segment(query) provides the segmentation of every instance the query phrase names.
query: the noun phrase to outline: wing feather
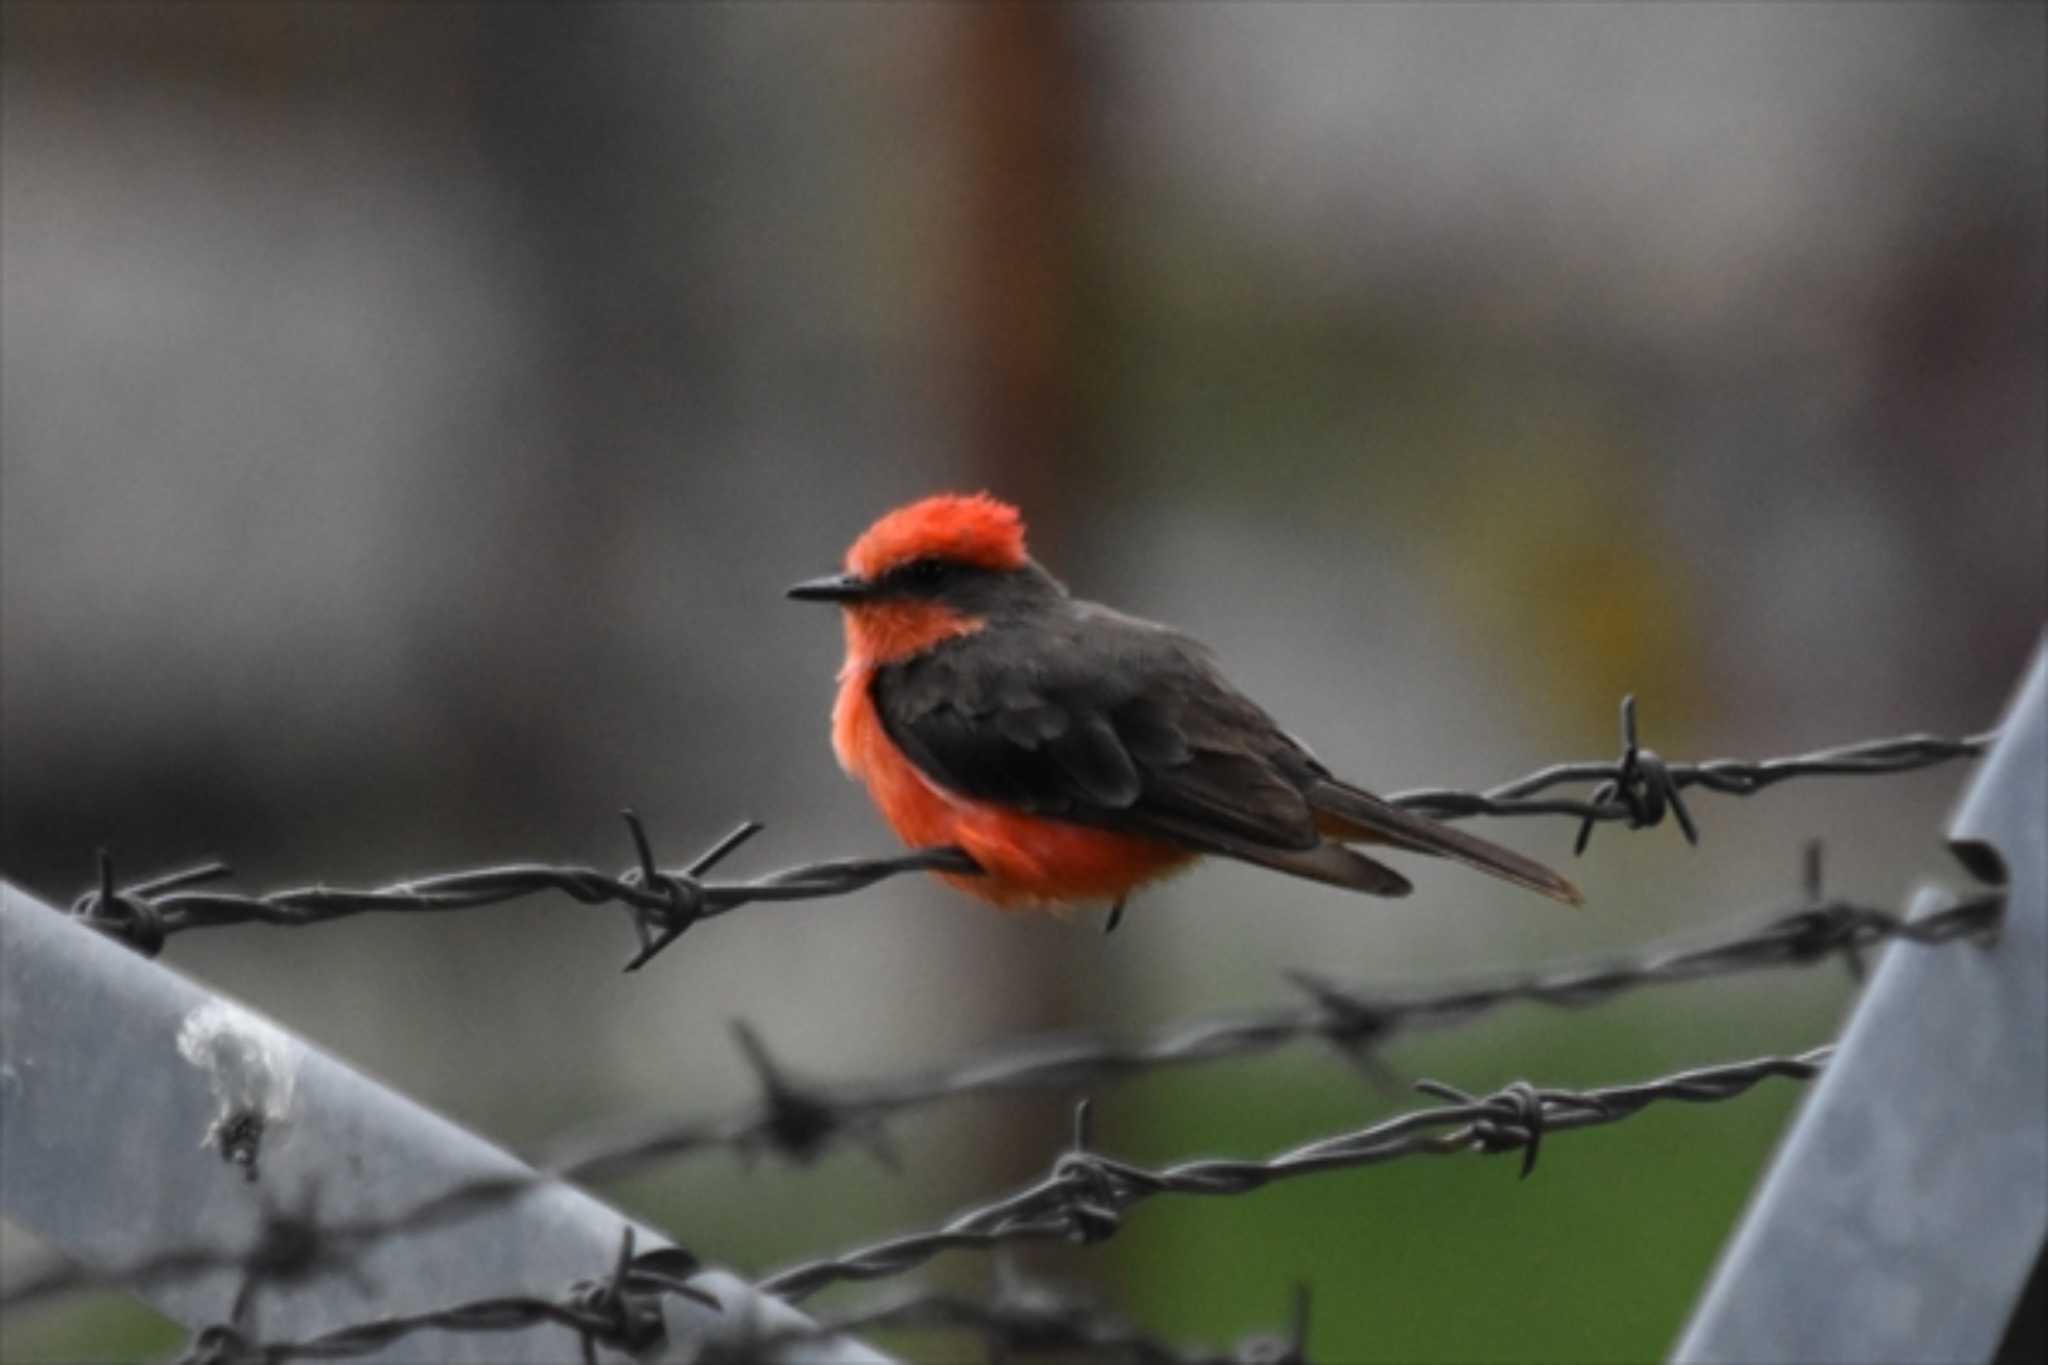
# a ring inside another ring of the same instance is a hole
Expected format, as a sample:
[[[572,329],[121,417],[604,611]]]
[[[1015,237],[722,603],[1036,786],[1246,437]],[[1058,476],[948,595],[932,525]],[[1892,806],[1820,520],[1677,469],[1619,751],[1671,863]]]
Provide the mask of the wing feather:
[[[1172,631],[1088,604],[1073,603],[1048,632],[1045,622],[994,624],[877,671],[871,696],[889,734],[929,777],[960,794],[1081,822],[1145,833],[1209,851],[1249,857],[1245,850],[1304,851],[1322,843],[1312,809],[1283,763],[1298,751],[1265,714],[1223,681],[1201,646]]]
[[[1140,834],[1378,895],[1405,895],[1410,885],[1401,874],[1346,846],[1351,841],[1379,842],[1455,860],[1574,904],[1580,898],[1569,882],[1532,860],[1474,836],[1413,815],[1340,781],[1219,673],[1205,648],[1177,632],[1091,604],[1063,599],[1057,607],[1022,618],[1002,619],[875,671],[870,694],[887,733],[919,769],[938,784],[966,796],[1068,821]]]

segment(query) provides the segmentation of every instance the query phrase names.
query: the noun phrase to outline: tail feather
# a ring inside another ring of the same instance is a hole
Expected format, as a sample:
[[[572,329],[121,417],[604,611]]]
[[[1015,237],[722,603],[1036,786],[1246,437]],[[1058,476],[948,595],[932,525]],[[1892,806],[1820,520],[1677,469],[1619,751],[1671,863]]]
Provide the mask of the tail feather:
[[[1398,871],[1337,842],[1326,841],[1306,850],[1284,850],[1241,846],[1231,849],[1229,855],[1297,876],[1376,896],[1401,898],[1413,891],[1412,883]]]
[[[1574,906],[1583,904],[1582,894],[1569,880],[1534,860],[1446,824],[1418,816],[1359,789],[1331,778],[1315,782],[1305,793],[1312,809],[1317,812],[1319,829],[1331,838],[1370,841],[1447,858]]]
[[[1161,813],[1149,814],[1145,831],[1203,851],[1242,860],[1293,875],[1376,896],[1401,897],[1412,892],[1412,884],[1401,873],[1338,842],[1324,840],[1305,848],[1286,848],[1246,838]]]

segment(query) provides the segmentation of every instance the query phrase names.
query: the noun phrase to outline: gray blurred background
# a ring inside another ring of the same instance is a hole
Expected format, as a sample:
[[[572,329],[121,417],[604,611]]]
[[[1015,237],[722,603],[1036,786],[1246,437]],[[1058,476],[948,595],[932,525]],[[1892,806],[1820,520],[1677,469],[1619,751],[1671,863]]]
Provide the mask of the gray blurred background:
[[[8,4],[0,63],[0,870],[54,899],[83,888],[102,844],[135,876],[219,854],[251,885],[372,882],[501,859],[628,863],[618,807],[638,807],[673,864],[745,815],[769,827],[734,865],[761,868],[894,846],[825,741],[838,625],[781,597],[883,510],[927,490],[989,488],[1024,506],[1037,553],[1078,591],[1189,628],[1338,770],[1379,788],[1488,784],[1552,759],[1610,755],[1619,694],[1639,693],[1648,742],[1677,757],[1758,756],[1907,730],[1967,732],[1993,723],[2048,609],[2044,395],[2044,11],[2036,6],[401,7]],[[1020,1031],[1111,1030],[1283,998],[1282,967],[1399,983],[1632,944],[1794,898],[1803,841],[1827,839],[1832,890],[1889,902],[1946,865],[1937,834],[1964,770],[1698,804],[1706,839],[1609,831],[1577,865],[1583,915],[1435,867],[1395,906],[1216,866],[1145,897],[1111,940],[1092,918],[1006,917],[917,881],[709,924],[635,978],[624,918],[559,902],[438,919],[189,935],[166,958],[501,1141],[526,1144],[603,1117],[718,1111],[751,1095],[725,1024],[745,1016],[800,1070],[853,1078],[943,1061]],[[1149,1206],[1106,1248],[1027,1260],[1177,1339],[1215,1343],[1279,1320],[1296,1278],[1320,1291],[1313,1347],[1327,1359],[1643,1358],[1667,1346],[1792,1103],[1779,1092],[1572,1138],[1525,1187],[1506,1164],[1413,1163],[1226,1200]],[[972,1101],[897,1124],[907,1176],[845,1152],[803,1171],[713,1158],[607,1193],[744,1273],[911,1225],[1038,1170],[1065,1136],[1063,1102]],[[1580,1015],[1516,1011],[1388,1054],[1400,1073],[1589,1085],[1823,1040],[1849,996],[1836,973],[1673,989]],[[1133,1159],[1267,1152],[1405,1103],[1308,1052],[1099,1092],[1098,1141]],[[9,1324],[8,1359],[143,1356],[176,1347],[175,1330],[110,1298]],[[1562,863],[1573,829],[1524,821],[1483,832]],[[988,1266],[961,1256],[929,1279],[977,1289]]]

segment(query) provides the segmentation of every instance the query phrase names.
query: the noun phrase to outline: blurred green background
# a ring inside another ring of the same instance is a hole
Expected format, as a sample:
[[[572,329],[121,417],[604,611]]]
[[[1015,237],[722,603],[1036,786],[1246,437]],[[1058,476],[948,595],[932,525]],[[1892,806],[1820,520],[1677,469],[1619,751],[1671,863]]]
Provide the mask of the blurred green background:
[[[79,890],[102,843],[136,874],[220,854],[252,885],[368,882],[506,858],[626,863],[615,810],[637,806],[672,861],[746,814],[768,822],[750,868],[891,846],[824,739],[838,632],[780,597],[890,505],[937,488],[991,488],[1025,507],[1036,552],[1078,592],[1184,626],[1338,770],[1379,788],[1489,784],[1553,759],[1610,755],[1618,695],[1640,695],[1647,742],[1676,757],[1757,756],[1909,730],[1966,733],[1993,723],[2048,609],[2044,271],[2048,21],[2038,6],[467,6],[9,4],[0,15],[0,871],[55,900]],[[1576,916],[1436,867],[1400,905],[1366,904],[1236,867],[1204,868],[1143,899],[1111,940],[1092,921],[1005,917],[911,881],[707,925],[645,974],[621,979],[625,925],[562,902],[436,920],[189,935],[166,958],[424,1100],[511,1145],[615,1116],[719,1112],[751,1093],[724,1023],[746,1016],[804,1073],[878,1077],[1048,1029],[1136,1034],[1169,1018],[1284,999],[1283,968],[1398,985],[1634,945],[1796,898],[1802,844],[1827,840],[1831,890],[1893,904],[1946,866],[1938,835],[1963,769],[1698,804],[1706,839],[1608,831],[1573,869],[1590,903]],[[1175,1340],[1216,1345],[1283,1322],[1295,1281],[1315,1286],[1312,1348],[1321,1360],[1645,1360],[1667,1348],[1796,1098],[1771,1084],[1745,1099],[1561,1138],[1526,1183],[1509,1160],[1405,1163],[1224,1200],[1155,1201],[1104,1247],[1019,1258]],[[742,1274],[926,1222],[1036,1173],[1067,1139],[1067,1097],[966,1100],[894,1124],[910,1175],[845,1151],[803,1170],[718,1156],[607,1193]],[[1668,989],[1582,1013],[1519,1009],[1389,1049],[1402,1077],[1595,1085],[1824,1041],[1851,996],[1834,969]],[[1094,1095],[1099,1144],[1142,1161],[1271,1152],[1403,1107],[1340,1060],[1306,1051],[1148,1079]],[[176,1350],[177,1330],[111,1297],[8,1321],[6,1360],[144,1359]],[[1485,832],[1562,863],[1572,827],[1503,821]],[[956,1255],[929,1282],[984,1289],[988,1264]],[[922,1360],[960,1359],[967,1342],[891,1341]],[[5,1265],[37,1254],[24,1230],[5,1227]]]

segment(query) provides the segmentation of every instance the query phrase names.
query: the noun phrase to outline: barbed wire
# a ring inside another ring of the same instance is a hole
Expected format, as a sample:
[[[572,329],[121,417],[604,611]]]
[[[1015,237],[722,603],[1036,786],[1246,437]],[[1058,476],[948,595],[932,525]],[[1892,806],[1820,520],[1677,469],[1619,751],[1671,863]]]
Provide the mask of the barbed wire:
[[[629,1235],[608,1278],[576,1284],[562,1298],[504,1295],[433,1311],[376,1318],[299,1342],[257,1342],[240,1325],[256,1291],[348,1263],[377,1240],[450,1222],[558,1179],[603,1180],[693,1152],[720,1148],[807,1160],[838,1139],[855,1138],[894,1164],[881,1123],[889,1115],[962,1094],[1102,1085],[1161,1068],[1263,1054],[1300,1041],[1323,1041],[1371,1069],[1378,1046],[1405,1029],[1458,1024],[1513,1002],[1582,1007],[1642,987],[1839,958],[1860,976],[1863,952],[1891,940],[1926,946],[1987,937],[1996,930],[2004,895],[1984,890],[1909,921],[1889,910],[1823,897],[1817,849],[1809,855],[1805,901],[1760,923],[1696,942],[1422,991],[1367,990],[1303,971],[1287,974],[1305,1000],[1287,1009],[1186,1020],[1133,1043],[1051,1040],[1006,1047],[955,1067],[866,1085],[797,1081],[743,1021],[733,1031],[763,1090],[744,1111],[619,1138],[561,1143],[539,1172],[478,1179],[385,1217],[325,1224],[313,1208],[267,1213],[249,1247],[179,1249],[112,1272],[65,1271],[29,1279],[0,1296],[7,1307],[85,1286],[139,1287],[222,1269],[242,1272],[231,1322],[197,1334],[186,1357],[194,1365],[235,1365],[368,1354],[413,1333],[511,1331],[551,1322],[576,1332],[588,1360],[600,1344],[637,1352],[663,1331],[658,1299],[672,1292],[707,1299],[683,1283],[697,1263],[676,1247],[634,1256]],[[831,1283],[899,1276],[947,1250],[1036,1241],[1095,1242],[1114,1234],[1128,1209],[1160,1194],[1237,1195],[1286,1178],[1422,1155],[1521,1151],[1527,1175],[1546,1134],[1618,1121],[1662,1100],[1705,1102],[1735,1098],[1768,1077],[1811,1078],[1826,1061],[1826,1047],[1587,1092],[1513,1085],[1481,1098],[1426,1080],[1417,1087],[1447,1102],[1255,1161],[1206,1159],[1150,1171],[1089,1150],[1085,1101],[1077,1113],[1075,1145],[1039,1181],[933,1228],[785,1269],[760,1280],[761,1291],[799,1298]],[[249,922],[298,927],[356,914],[459,911],[556,891],[587,905],[623,905],[641,945],[626,969],[641,967],[696,923],[757,902],[836,897],[910,871],[978,872],[958,848],[806,864],[742,881],[709,880],[712,869],[762,828],[746,821],[678,872],[660,869],[641,820],[627,812],[636,865],[615,876],[585,867],[528,862],[441,874],[364,891],[316,886],[252,895],[198,888],[228,874],[218,862],[121,888],[103,852],[97,888],[74,901],[72,915],[152,956],[177,932]],[[1995,732],[1954,739],[1912,734],[1777,759],[1671,764],[1638,743],[1634,698],[1624,698],[1619,760],[1553,765],[1487,791],[1415,790],[1388,799],[1435,817],[1563,815],[1580,820],[1579,851],[1599,822],[1646,829],[1674,816],[1689,841],[1699,832],[1680,792],[1694,787],[1744,797],[1792,778],[1900,773],[1984,752]],[[819,1336],[890,1326],[975,1330],[995,1350],[1066,1349],[1162,1365],[1237,1365],[1302,1359],[1301,1339],[1254,1338],[1221,1355],[1183,1351],[1083,1304],[916,1294],[804,1331]],[[701,1345],[704,1365],[742,1360],[730,1341]],[[1586,799],[1544,794],[1574,783],[1596,784]]]
[[[1698,844],[1698,829],[1680,793],[1696,786],[1724,795],[1746,797],[1788,780],[1824,776],[1866,776],[1906,772],[1984,753],[1997,738],[1997,730],[1959,738],[1916,734],[1833,747],[1787,758],[1671,763],[1639,743],[1635,697],[1623,697],[1620,712],[1622,755],[1616,762],[1558,763],[1482,792],[1422,788],[1387,796],[1389,801],[1439,820],[1484,816],[1565,815],[1582,821],[1574,852],[1583,853],[1595,823],[1624,822],[1632,829],[1655,827],[1669,814],[1675,816],[1687,841]],[[1575,783],[1598,783],[1589,799],[1538,797],[1538,793]]]
[[[1541,1144],[1550,1134],[1621,1121],[1660,1101],[1713,1102],[1737,1097],[1769,1077],[1806,1080],[1818,1074],[1833,1049],[1831,1044],[1794,1056],[1773,1056],[1686,1071],[1645,1082],[1586,1091],[1536,1087],[1520,1081],[1480,1098],[1436,1081],[1420,1081],[1415,1088],[1448,1101],[1441,1107],[1411,1111],[1358,1130],[1313,1141],[1262,1160],[1205,1159],[1155,1170],[1111,1158],[1089,1148],[1086,1100],[1077,1105],[1074,1144],[1040,1179],[1000,1199],[956,1215],[935,1229],[898,1236],[837,1256],[804,1262],[762,1278],[759,1290],[796,1301],[834,1282],[894,1277],[950,1249],[987,1249],[1014,1242],[1098,1243],[1115,1234],[1126,1211],[1159,1195],[1235,1196],[1255,1191],[1277,1181],[1420,1156],[1521,1152],[1523,1177],[1532,1173]]]
[[[1890,941],[1929,947],[1961,941],[1986,942],[1995,931],[2006,903],[2003,891],[1977,892],[1910,920],[1888,909],[1824,897],[1817,844],[1806,856],[1806,899],[1798,906],[1685,943],[1653,946],[1635,955],[1579,960],[1431,989],[1398,991],[1346,984],[1303,970],[1286,973],[1304,1000],[1290,1007],[1183,1019],[1131,1043],[1095,1038],[1035,1040],[1007,1045],[941,1070],[864,1083],[804,1081],[777,1059],[749,1023],[735,1020],[732,1031],[760,1087],[758,1100],[721,1116],[623,1129],[616,1126],[557,1141],[537,1163],[564,1178],[600,1183],[638,1172],[653,1164],[714,1149],[772,1153],[803,1163],[840,1139],[855,1139],[886,1165],[897,1164],[881,1123],[893,1115],[949,1099],[979,1094],[1100,1087],[1165,1069],[1259,1056],[1301,1043],[1323,1043],[1385,1077],[1379,1049],[1405,1030],[1458,1025],[1512,1003],[1583,1009],[1633,990],[1751,971],[1808,966],[1837,958],[1859,977],[1869,950]]]
[[[768,1326],[759,1321],[758,1300],[746,1300],[738,1331],[678,1343],[667,1340],[661,1296],[691,1290],[663,1266],[648,1267],[651,1256],[632,1257],[630,1232],[619,1262],[608,1279],[579,1281],[560,1299],[523,1295],[482,1299],[419,1313],[389,1315],[296,1341],[263,1341],[241,1327],[219,1323],[196,1332],[174,1365],[278,1365],[297,1360],[362,1356],[423,1331],[480,1333],[522,1330],[551,1323],[575,1331],[587,1362],[600,1344],[636,1354],[663,1347],[663,1358],[699,1365],[782,1365],[790,1348],[879,1331],[971,1333],[996,1359],[1021,1354],[1085,1353],[1084,1359],[1146,1365],[1307,1365],[1308,1299],[1305,1287],[1299,1288],[1287,1332],[1253,1334],[1223,1352],[1176,1346],[1085,1297],[1036,1283],[1004,1283],[988,1298],[925,1289],[892,1295],[869,1306],[812,1323]]]
[[[74,900],[71,915],[149,956],[158,954],[169,936],[195,929],[254,923],[297,928],[364,913],[434,913],[492,906],[556,891],[589,906],[622,904],[630,914],[641,948],[624,970],[637,970],[693,925],[757,902],[781,902],[843,896],[889,877],[915,871],[942,871],[973,875],[981,869],[957,848],[924,849],[889,857],[830,860],[793,867],[741,882],[706,881],[703,876],[765,827],[745,820],[679,872],[659,869],[643,823],[634,811],[622,812],[635,848],[638,865],[616,876],[583,866],[519,863],[421,877],[368,890],[312,886],[256,895],[190,889],[231,874],[228,865],[215,861],[117,890],[109,854],[100,852],[99,886]]]
[[[292,1205],[266,1204],[252,1238],[244,1245],[191,1246],[168,1249],[122,1265],[94,1269],[62,1258],[22,1276],[0,1296],[0,1310],[17,1311],[43,1301],[91,1289],[118,1288],[136,1291],[223,1271],[239,1271],[244,1276],[232,1316],[239,1318],[251,1295],[264,1286],[296,1283],[326,1271],[348,1272],[364,1252],[384,1239],[450,1225],[500,1203],[544,1188],[552,1178],[523,1169],[465,1181],[454,1188],[388,1214],[329,1221],[320,1214],[320,1187],[311,1185]]]
[[[1459,1025],[1512,1003],[1583,1009],[1636,989],[1759,970],[1807,966],[1838,958],[1860,977],[1868,950],[1893,941],[1924,947],[1988,940],[1998,926],[2006,898],[1999,890],[1976,893],[1910,920],[1887,909],[1825,898],[1819,844],[1806,850],[1803,903],[1765,918],[1621,957],[1582,960],[1425,990],[1398,991],[1343,984],[1302,970],[1287,973],[1303,1003],[1259,1012],[1199,1016],[1164,1026],[1140,1040],[1045,1039],[1014,1043],[937,1071],[862,1083],[813,1083],[796,1077],[746,1021],[734,1021],[731,1031],[761,1090],[756,1101],[723,1115],[623,1129],[615,1124],[558,1139],[533,1158],[534,1171],[473,1179],[402,1210],[319,1229],[311,1207],[270,1212],[252,1248],[187,1248],[103,1273],[64,1263],[19,1283],[0,1297],[9,1308],[98,1285],[138,1287],[217,1270],[262,1266],[272,1282],[308,1273],[318,1256],[332,1260],[386,1237],[443,1226],[558,1180],[595,1184],[615,1181],[678,1159],[723,1149],[808,1163],[838,1141],[854,1140],[892,1170],[902,1164],[882,1125],[889,1117],[954,1098],[997,1093],[1100,1088],[1161,1070],[1263,1055],[1304,1042],[1327,1044],[1383,1081],[1390,1079],[1379,1049],[1406,1030]]]
[[[1773,1056],[1673,1073],[1655,1080],[1591,1090],[1546,1088],[1518,1081],[1482,1097],[1427,1079],[1414,1088],[1447,1102],[1257,1159],[1201,1159],[1155,1170],[1118,1160],[1089,1147],[1087,1100],[1076,1106],[1074,1143],[1040,1179],[990,1203],[962,1212],[932,1230],[897,1236],[833,1257],[807,1261],[764,1277],[753,1286],[760,1293],[797,1301],[831,1284],[897,1277],[952,1249],[989,1250],[1026,1242],[1099,1243],[1114,1235],[1129,1209],[1161,1195],[1225,1197],[1248,1194],[1278,1181],[1426,1156],[1520,1152],[1525,1179],[1549,1134],[1622,1121],[1659,1102],[1713,1103],[1739,1097],[1767,1078],[1811,1079],[1832,1053],[1831,1044],[1793,1056]],[[672,1246],[636,1255],[630,1226],[610,1277],[575,1283],[564,1296],[502,1295],[431,1310],[376,1317],[303,1340],[264,1342],[242,1325],[259,1285],[290,1281],[358,1250],[361,1227],[301,1222],[284,1234],[270,1229],[232,1264],[246,1275],[230,1319],[197,1332],[179,1365],[262,1365],[366,1355],[420,1331],[501,1332],[554,1323],[577,1333],[587,1362],[602,1344],[639,1354],[666,1339],[660,1296],[677,1293],[723,1311],[718,1297],[687,1281],[699,1268],[695,1256]],[[999,1300],[978,1304],[945,1296],[915,1296],[892,1305],[785,1333],[741,1332],[730,1340],[705,1342],[696,1357],[707,1365],[770,1359],[769,1347],[881,1326],[965,1327],[985,1332],[992,1345],[1039,1350],[1094,1345],[1159,1365],[1248,1365],[1301,1360],[1302,1326],[1291,1337],[1291,1351],[1264,1344],[1219,1356],[1184,1353],[1109,1318]],[[223,1268],[219,1252],[180,1253],[179,1269]],[[289,1236],[290,1253],[279,1254],[278,1237]]]
[[[97,886],[74,899],[72,916],[152,957],[176,934],[196,929],[255,923],[297,928],[364,913],[430,913],[482,908],[555,891],[590,906],[621,905],[627,909],[640,946],[624,970],[638,970],[694,925],[748,905],[843,896],[890,877],[921,870],[976,875],[980,867],[958,847],[924,849],[889,857],[828,860],[736,882],[709,881],[706,874],[764,827],[746,820],[680,870],[661,870],[642,820],[630,809],[624,813],[637,864],[616,876],[585,866],[530,862],[443,873],[364,890],[313,886],[256,894],[197,889],[232,872],[217,861],[118,888],[110,855],[101,850]],[[1632,829],[1651,828],[1674,815],[1688,840],[1697,843],[1698,829],[1680,793],[1695,786],[1725,795],[1748,796],[1793,778],[1895,774],[1981,754],[1997,736],[1995,731],[1956,739],[1919,734],[1847,745],[1784,758],[1671,764],[1638,741],[1635,698],[1627,695],[1621,704],[1622,754],[1617,760],[1555,764],[1485,791],[1427,788],[1393,794],[1388,800],[1436,819],[1567,815],[1582,822],[1574,850],[1582,853],[1596,823],[1625,822]],[[1539,795],[1560,785],[1597,783],[1588,799]]]
[[[678,1248],[664,1247],[635,1255],[633,1228],[623,1231],[620,1251],[608,1277],[577,1282],[559,1299],[527,1294],[494,1296],[434,1310],[377,1317],[298,1341],[262,1342],[241,1324],[249,1295],[245,1287],[229,1323],[201,1328],[178,1359],[178,1365],[274,1365],[293,1360],[340,1359],[366,1355],[420,1332],[499,1333],[553,1324],[576,1333],[586,1365],[595,1365],[599,1344],[637,1355],[663,1342],[668,1334],[660,1298],[678,1294],[717,1309],[723,1307],[715,1297],[687,1281],[699,1268],[695,1258]]]

